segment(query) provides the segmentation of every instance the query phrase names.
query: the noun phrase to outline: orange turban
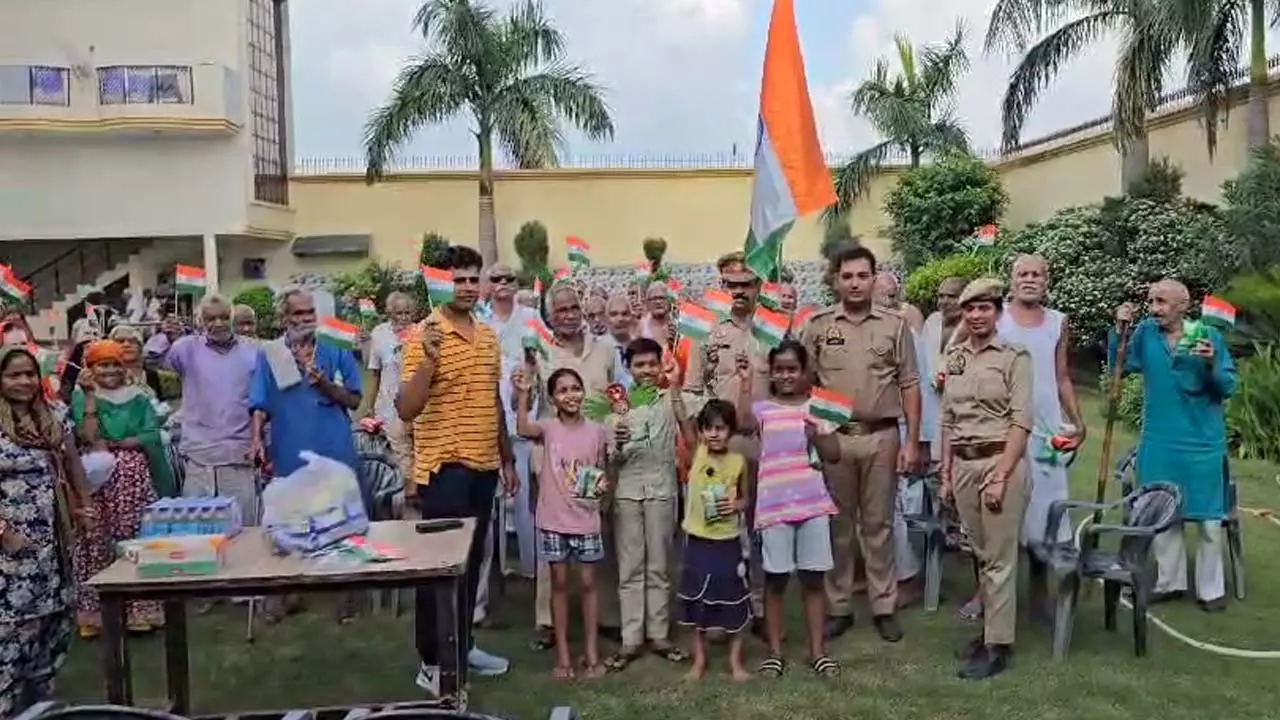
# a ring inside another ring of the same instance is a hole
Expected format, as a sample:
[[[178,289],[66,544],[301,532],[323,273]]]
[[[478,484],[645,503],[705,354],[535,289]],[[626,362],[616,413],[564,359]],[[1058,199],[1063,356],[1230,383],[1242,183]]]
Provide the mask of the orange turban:
[[[85,366],[90,367],[106,362],[123,363],[124,353],[123,345],[119,342],[114,340],[99,340],[91,343],[86,349],[84,356]]]

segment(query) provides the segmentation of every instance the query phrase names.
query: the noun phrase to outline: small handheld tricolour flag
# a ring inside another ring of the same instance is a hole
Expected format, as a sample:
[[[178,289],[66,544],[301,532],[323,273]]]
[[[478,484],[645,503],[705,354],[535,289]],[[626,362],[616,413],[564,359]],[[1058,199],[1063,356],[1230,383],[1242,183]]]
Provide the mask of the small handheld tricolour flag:
[[[553,274],[553,281],[556,282],[569,279],[573,272],[567,268],[560,268]]]
[[[977,229],[974,233],[972,241],[976,246],[987,247],[994,245],[998,234],[998,227],[993,224],[987,224]]]
[[[803,328],[805,324],[815,312],[815,307],[807,305],[797,309],[792,318],[791,327],[791,332],[796,335]]]
[[[1226,301],[1208,294],[1203,301],[1201,311],[1202,320],[1229,327],[1234,327],[1236,318],[1236,308]]]
[[[809,413],[813,418],[840,425],[844,425],[851,421],[853,414],[853,403],[851,399],[831,390],[819,387],[812,388],[809,404]]]
[[[0,264],[0,295],[17,303],[25,303],[30,296],[32,287],[20,279],[10,266]]]
[[[678,301],[680,295],[683,290],[683,286],[681,282],[674,278],[669,278],[666,282],[666,293],[669,300],[673,302]]]
[[[359,342],[360,328],[353,324],[345,322],[334,317],[327,317],[320,318],[316,334],[317,341],[332,345],[347,350],[354,350]]]
[[[543,293],[543,284],[541,278],[535,278],[532,288],[532,292],[536,297],[540,297]]]
[[[27,349],[36,359],[40,375],[46,377],[54,374],[57,372],[60,359],[59,353],[53,350],[39,346],[34,343],[28,342]]]
[[[447,304],[453,300],[455,287],[452,270],[435,268],[424,265],[420,270],[427,286],[429,302],[433,305]]]
[[[543,358],[547,358],[554,343],[554,336],[543,321],[539,318],[531,318],[526,322],[525,333],[522,339],[522,345],[525,350],[533,351]]]
[[[765,282],[762,287],[759,297],[759,303],[770,310],[782,310],[782,293],[781,284],[774,282]]]
[[[679,311],[678,331],[681,336],[698,340],[703,340],[710,336],[713,329],[720,319],[716,313],[694,303],[686,302],[680,306]]]
[[[201,268],[178,264],[175,268],[175,283],[178,292],[194,295],[200,295],[205,292],[207,284],[205,271]]]
[[[570,236],[566,240],[567,254],[570,264],[576,267],[590,267],[590,262],[589,256],[590,250],[590,245],[580,237]]]
[[[652,269],[649,263],[641,263],[636,266],[634,273],[635,279],[641,282],[647,282],[650,278],[652,273]]]
[[[358,300],[358,307],[360,316],[364,319],[376,319],[378,315],[377,309],[374,301],[369,298],[362,298]]]
[[[790,325],[790,317],[761,307],[756,309],[752,321],[752,334],[757,340],[771,348],[779,345],[785,337]]]
[[[703,300],[703,304],[705,307],[723,318],[728,318],[731,314],[733,302],[733,298],[727,291],[719,290],[709,290],[704,293]]]

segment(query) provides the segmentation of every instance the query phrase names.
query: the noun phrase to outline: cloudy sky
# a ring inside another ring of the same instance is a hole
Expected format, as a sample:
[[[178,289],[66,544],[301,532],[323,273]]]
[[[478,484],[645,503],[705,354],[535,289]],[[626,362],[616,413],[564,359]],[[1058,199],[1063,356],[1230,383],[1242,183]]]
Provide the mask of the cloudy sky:
[[[575,156],[672,156],[750,151],[754,138],[760,72],[771,0],[542,0],[567,37],[569,58],[589,69],[606,88],[618,131],[612,143],[595,144],[571,138],[568,153]],[[1005,58],[983,58],[979,46],[993,0],[798,0],[797,15],[814,104],[826,151],[851,154],[877,140],[866,124],[848,112],[848,94],[869,72],[876,58],[890,52],[895,33],[905,34],[917,44],[943,41],[959,21],[966,23],[973,64],[956,101],[977,147],[996,147],[999,139],[999,104],[1010,66]],[[385,99],[396,70],[423,47],[408,25],[420,0],[297,0],[291,4],[296,156],[358,158],[361,128],[369,109]],[[1108,41],[1066,70],[1031,118],[1024,137],[1030,138],[1106,114],[1115,43]],[[449,125],[421,131],[404,154],[419,156],[463,156],[475,154],[466,117]]]

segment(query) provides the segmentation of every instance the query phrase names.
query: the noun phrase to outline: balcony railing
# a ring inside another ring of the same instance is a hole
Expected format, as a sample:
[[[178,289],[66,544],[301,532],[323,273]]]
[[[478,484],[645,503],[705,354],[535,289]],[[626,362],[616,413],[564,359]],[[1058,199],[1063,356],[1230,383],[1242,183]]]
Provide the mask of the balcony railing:
[[[106,66],[97,68],[100,105],[159,104],[194,104],[192,68],[188,66]]]
[[[2,65],[0,69],[0,105],[57,106],[66,107],[70,105],[69,68],[49,66]]]

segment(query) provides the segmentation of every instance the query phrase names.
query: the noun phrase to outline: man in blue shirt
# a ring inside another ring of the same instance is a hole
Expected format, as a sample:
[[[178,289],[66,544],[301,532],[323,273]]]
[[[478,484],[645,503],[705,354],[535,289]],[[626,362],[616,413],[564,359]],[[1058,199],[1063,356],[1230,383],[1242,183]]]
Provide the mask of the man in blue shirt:
[[[338,461],[358,471],[358,457],[350,415],[361,403],[361,369],[350,351],[316,342],[317,319],[314,300],[309,292],[299,288],[284,289],[277,299],[277,308],[285,334],[280,338],[265,344],[251,382],[249,404],[253,413],[251,454],[257,464],[269,461],[274,475],[280,477],[289,475],[304,465],[298,453],[304,450]]]

